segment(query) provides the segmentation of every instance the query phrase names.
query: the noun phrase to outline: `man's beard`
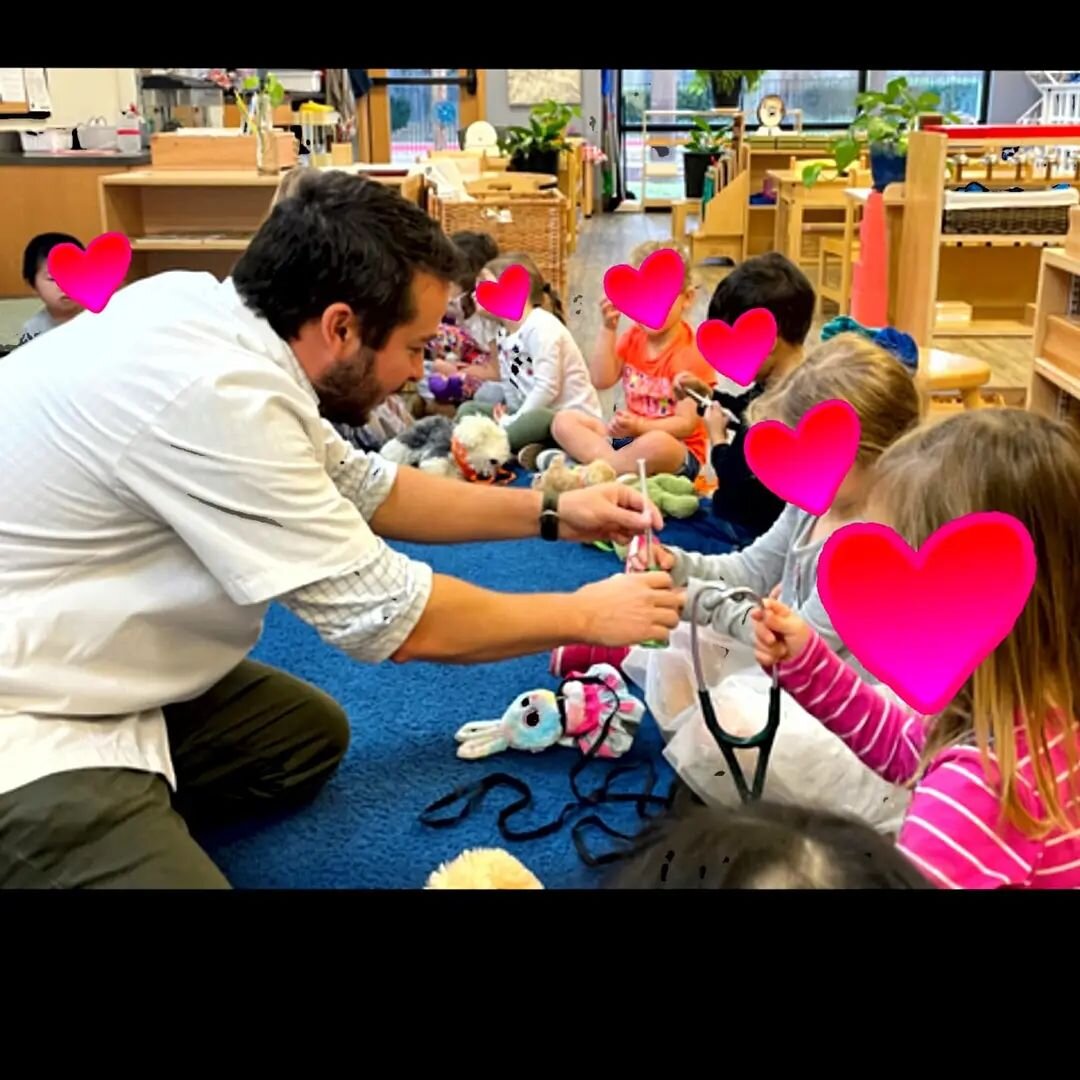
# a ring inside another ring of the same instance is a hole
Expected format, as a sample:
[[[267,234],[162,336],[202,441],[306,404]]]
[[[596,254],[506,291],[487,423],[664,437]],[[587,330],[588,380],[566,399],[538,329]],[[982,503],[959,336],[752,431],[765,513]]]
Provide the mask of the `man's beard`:
[[[332,423],[341,423],[356,427],[363,427],[368,421],[371,411],[388,396],[379,383],[375,371],[375,350],[362,345],[357,355],[350,359],[339,361],[326,371],[321,379],[313,385],[319,400],[320,413]]]

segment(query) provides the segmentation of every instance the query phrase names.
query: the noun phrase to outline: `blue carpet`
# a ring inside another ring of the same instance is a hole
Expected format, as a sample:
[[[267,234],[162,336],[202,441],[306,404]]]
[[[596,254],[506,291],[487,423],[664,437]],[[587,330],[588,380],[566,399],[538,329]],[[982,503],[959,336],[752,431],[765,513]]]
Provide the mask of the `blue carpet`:
[[[459,786],[499,770],[523,779],[533,790],[534,806],[512,820],[515,828],[535,827],[554,819],[571,798],[567,772],[578,759],[578,751],[557,747],[536,756],[509,752],[480,763],[457,759],[453,734],[465,722],[498,717],[513,698],[528,689],[558,685],[547,672],[547,655],[471,667],[428,664],[365,666],[322,644],[315,632],[276,604],[271,610],[255,658],[288,671],[323,688],[340,702],[352,722],[352,742],[343,766],[312,804],[290,814],[237,826],[200,838],[234,885],[243,888],[419,888],[438,864],[473,846],[503,846],[518,855],[550,889],[595,885],[600,871],[586,869],[575,851],[569,827],[543,839],[512,844],[502,841],[496,823],[498,811],[516,797],[510,791],[493,791],[465,822],[444,830],[422,826],[417,818],[425,806]],[[581,545],[529,541],[437,547],[400,544],[402,550],[445,572],[500,591],[568,591],[617,570],[615,557]],[[667,794],[674,776],[661,757],[662,739],[648,716],[630,756],[654,762],[658,793]],[[669,522],[663,540],[703,550],[726,550],[699,530],[705,514],[689,522]],[[630,806],[605,806],[601,816],[614,827],[633,832],[641,823]],[[608,766],[599,762],[586,770],[579,785],[589,791],[600,783]],[[640,790],[644,769],[616,783],[616,790]],[[604,851],[611,841],[592,833],[589,844]]]

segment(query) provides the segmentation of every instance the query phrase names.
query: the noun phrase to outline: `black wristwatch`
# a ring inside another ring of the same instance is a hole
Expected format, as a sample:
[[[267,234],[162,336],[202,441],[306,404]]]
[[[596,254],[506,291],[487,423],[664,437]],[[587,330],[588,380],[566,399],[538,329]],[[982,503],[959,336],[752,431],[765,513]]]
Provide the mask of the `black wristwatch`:
[[[557,541],[559,537],[559,529],[558,502],[560,493],[548,491],[544,493],[540,521],[540,537],[547,541]]]

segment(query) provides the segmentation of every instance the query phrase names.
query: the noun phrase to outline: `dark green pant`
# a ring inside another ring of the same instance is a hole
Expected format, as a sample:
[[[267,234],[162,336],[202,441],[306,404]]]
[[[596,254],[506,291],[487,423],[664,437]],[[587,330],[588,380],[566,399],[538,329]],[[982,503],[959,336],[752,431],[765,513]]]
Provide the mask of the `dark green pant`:
[[[100,768],[57,773],[0,796],[0,888],[228,888],[228,882],[187,829],[222,822],[244,813],[302,802],[313,795],[338,766],[348,746],[349,726],[343,710],[323,692],[280,671],[247,659],[202,697],[164,709],[178,788],[174,798],[167,782],[158,775],[126,769]]]
[[[516,454],[526,445],[537,443],[553,447],[557,444],[551,439],[551,426],[555,415],[552,409],[538,408],[526,412],[506,428],[511,451]],[[462,404],[457,410],[456,418],[477,414],[492,417],[495,406],[480,402],[470,401]]]

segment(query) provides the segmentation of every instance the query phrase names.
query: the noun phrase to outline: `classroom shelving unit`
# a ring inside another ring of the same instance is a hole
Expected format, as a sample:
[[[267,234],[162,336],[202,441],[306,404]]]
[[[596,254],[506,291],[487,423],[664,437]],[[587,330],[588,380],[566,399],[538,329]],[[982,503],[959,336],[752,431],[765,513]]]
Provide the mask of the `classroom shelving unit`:
[[[648,192],[648,177],[673,177],[678,175],[679,167],[674,157],[675,149],[689,141],[691,130],[668,132],[651,136],[648,130],[649,118],[670,117],[674,119],[691,119],[699,117],[709,120],[727,120],[731,122],[733,147],[737,153],[744,136],[744,114],[740,109],[716,108],[708,110],[666,109],[647,109],[642,112],[641,191],[638,201],[638,209],[645,210],[651,207],[669,207],[673,200],[669,197],[649,197]],[[649,152],[656,147],[667,147],[673,160],[662,162],[649,162]]]
[[[1002,149],[1040,148],[1052,164],[1062,148],[1080,148],[1080,126],[1058,125],[1047,126],[1009,125],[972,127],[928,127],[911,135],[909,141],[899,268],[894,287],[897,325],[912,335],[921,346],[931,346],[933,339],[954,336],[1030,336],[1043,250],[1064,245],[1064,235],[1024,234],[976,235],[944,232],[945,192],[974,180],[992,189],[1039,189],[1061,184],[1080,185],[1075,169],[1052,166],[1036,168],[1031,161],[1002,160]],[[970,311],[970,319],[939,320],[940,313],[954,307]],[[961,154],[968,158],[968,165],[958,164]],[[989,166],[983,160],[990,155],[995,159]]]
[[[1028,395],[1028,409],[1064,420],[1068,418],[1080,426],[1080,249],[1075,256],[1063,250],[1046,250],[1042,256],[1033,341],[1033,363]]]
[[[120,231],[130,239],[133,254],[129,281],[171,269],[207,270],[224,279],[269,212],[280,177],[249,171],[211,170],[150,170],[104,175],[99,180],[102,232]]]

